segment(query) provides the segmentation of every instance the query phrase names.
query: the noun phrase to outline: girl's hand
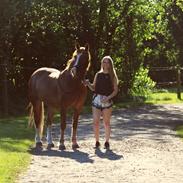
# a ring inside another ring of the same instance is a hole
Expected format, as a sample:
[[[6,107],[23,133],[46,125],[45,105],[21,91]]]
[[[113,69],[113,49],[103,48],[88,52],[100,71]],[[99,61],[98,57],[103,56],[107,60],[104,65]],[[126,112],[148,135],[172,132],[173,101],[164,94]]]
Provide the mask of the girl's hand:
[[[103,103],[107,103],[109,100],[110,99],[106,96],[104,96],[101,101]]]

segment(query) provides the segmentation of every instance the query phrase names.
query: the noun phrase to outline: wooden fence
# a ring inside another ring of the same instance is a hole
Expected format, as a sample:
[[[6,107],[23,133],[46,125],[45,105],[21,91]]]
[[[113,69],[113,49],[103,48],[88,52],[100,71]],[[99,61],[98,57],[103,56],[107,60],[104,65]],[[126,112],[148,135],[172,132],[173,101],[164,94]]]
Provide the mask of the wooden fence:
[[[157,86],[162,87],[176,87],[177,89],[177,98],[180,99],[181,99],[181,86],[183,83],[183,68],[182,68],[178,66],[174,66],[170,67],[154,67],[150,68],[149,74],[151,78],[155,81],[156,81],[157,85]],[[162,77],[163,79],[160,78]],[[166,71],[166,75],[165,73]]]

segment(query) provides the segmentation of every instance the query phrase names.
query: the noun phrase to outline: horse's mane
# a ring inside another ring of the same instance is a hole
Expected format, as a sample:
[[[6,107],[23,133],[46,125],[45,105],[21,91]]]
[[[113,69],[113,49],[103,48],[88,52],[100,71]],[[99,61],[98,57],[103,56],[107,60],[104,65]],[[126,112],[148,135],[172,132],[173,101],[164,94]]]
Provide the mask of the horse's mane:
[[[70,58],[72,59],[68,60],[67,64],[65,69],[70,69],[72,66],[74,62],[74,58]]]

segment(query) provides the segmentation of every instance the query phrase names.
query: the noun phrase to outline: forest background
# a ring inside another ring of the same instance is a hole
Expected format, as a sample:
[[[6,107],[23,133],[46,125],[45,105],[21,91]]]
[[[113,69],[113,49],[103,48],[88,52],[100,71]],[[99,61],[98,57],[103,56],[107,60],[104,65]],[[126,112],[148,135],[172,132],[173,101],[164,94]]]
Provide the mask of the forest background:
[[[119,93],[115,100],[119,102],[126,98],[137,96],[146,97],[151,90],[159,83],[166,82],[170,83],[176,81],[176,68],[181,68],[183,65],[183,0],[1,0],[0,3],[0,115],[13,114],[22,109],[21,107],[27,105],[27,82],[31,75],[37,68],[44,67],[53,67],[61,70],[65,68],[67,61],[71,58],[76,40],[82,46],[89,42],[92,59],[91,67],[87,76],[92,82],[95,73],[99,70],[101,58],[105,55],[111,55],[119,78]],[[166,70],[157,72],[154,68],[164,68]],[[91,100],[88,97],[87,101]]]

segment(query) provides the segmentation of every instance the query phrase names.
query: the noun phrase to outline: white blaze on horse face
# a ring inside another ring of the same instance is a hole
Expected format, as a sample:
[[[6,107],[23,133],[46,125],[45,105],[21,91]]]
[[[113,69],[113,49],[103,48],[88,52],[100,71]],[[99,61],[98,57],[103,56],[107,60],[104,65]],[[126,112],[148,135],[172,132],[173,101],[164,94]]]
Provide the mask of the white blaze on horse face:
[[[75,62],[71,70],[71,74],[73,78],[74,77],[76,76],[76,68],[78,64],[81,54],[82,53],[79,53],[76,58]]]
[[[75,68],[78,64],[81,54],[80,52],[77,56],[76,60],[74,64],[74,66]]]
[[[40,130],[37,128],[34,130],[36,131],[35,138],[35,142],[37,143],[41,142]]]
[[[48,126],[47,131],[47,140],[48,144],[52,144],[53,143],[52,140],[52,136],[51,132],[52,130],[51,126]]]

